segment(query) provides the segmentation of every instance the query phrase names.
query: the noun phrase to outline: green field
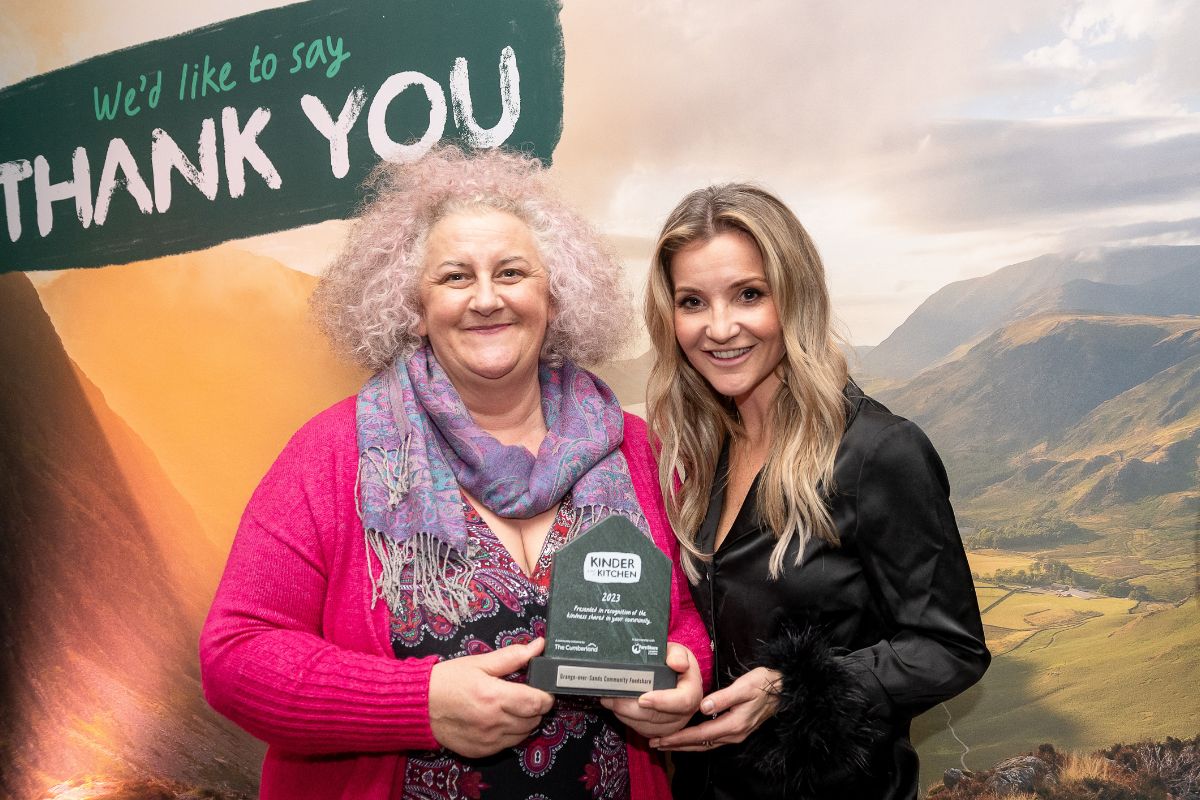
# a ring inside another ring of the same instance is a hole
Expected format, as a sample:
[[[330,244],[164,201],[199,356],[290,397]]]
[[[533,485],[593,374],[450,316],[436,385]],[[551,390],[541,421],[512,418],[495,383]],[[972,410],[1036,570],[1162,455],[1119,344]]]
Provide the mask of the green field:
[[[1197,588],[1196,543],[1196,512],[1190,504],[1169,502],[1173,498],[1156,498],[1138,503],[1106,509],[1103,513],[1079,514],[1061,513],[1056,505],[1039,504],[1032,489],[1026,488],[1021,491],[998,489],[984,497],[963,502],[962,514],[975,526],[1003,526],[1044,513],[1054,513],[1076,524],[1096,538],[1090,541],[1026,549],[991,549],[967,550],[972,572],[985,577],[994,575],[997,569],[1014,570],[1026,569],[1038,557],[1056,559],[1103,581],[1124,580],[1142,586],[1156,599],[1179,602],[1195,593]]]
[[[1136,604],[1133,600],[1102,597],[1091,599],[1019,591],[995,606],[983,615],[984,624],[1013,630],[1046,631],[1077,625],[1082,619],[1103,615],[1126,615]]]
[[[1001,760],[1050,741],[1059,749],[1089,751],[1119,742],[1170,736],[1191,737],[1200,731],[1200,659],[1200,607],[1194,597],[1180,606],[1159,606],[1150,612],[1130,601],[1107,598],[1088,599],[1018,591],[998,601],[996,587],[985,584],[978,587],[982,608],[994,604],[983,616],[994,661],[981,683],[943,706],[934,708],[914,722],[913,739],[921,755],[923,785],[939,782],[944,769],[960,766],[963,749],[948,729],[948,710],[956,735],[971,748],[964,758],[968,768],[985,769]]]
[[[982,576],[991,575],[998,569],[1018,570],[1023,569],[1028,570],[1035,560],[1032,554],[1028,553],[989,549],[967,550],[967,556],[972,572]]]
[[[975,587],[978,604],[981,610],[987,608],[991,605],[1007,595],[1010,590],[998,586],[987,584],[977,583]]]

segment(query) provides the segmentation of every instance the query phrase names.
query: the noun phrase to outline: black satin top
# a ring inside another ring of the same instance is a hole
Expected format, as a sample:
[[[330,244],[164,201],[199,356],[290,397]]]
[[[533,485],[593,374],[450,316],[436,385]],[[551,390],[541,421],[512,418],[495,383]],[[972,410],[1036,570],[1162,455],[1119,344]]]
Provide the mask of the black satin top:
[[[841,546],[809,541],[801,566],[794,566],[795,541],[786,553],[784,573],[778,581],[768,578],[768,561],[776,539],[757,522],[757,477],[734,523],[692,594],[713,638],[715,683],[722,688],[753,667],[760,644],[780,635],[784,627],[817,626],[861,681],[861,688],[871,704],[870,722],[878,732],[867,772],[852,771],[844,764],[821,765],[829,798],[917,798],[918,759],[908,737],[911,718],[976,683],[989,662],[973,584],[950,503],[946,472],[931,443],[916,425],[893,414],[850,384],[848,424],[836,457],[830,507]],[[745,745],[727,745],[701,754],[675,753],[674,795],[678,798],[784,798],[790,795],[738,755]],[[711,553],[723,504],[727,454],[723,452],[700,540],[702,549]],[[752,737],[774,737],[774,725],[769,720]]]

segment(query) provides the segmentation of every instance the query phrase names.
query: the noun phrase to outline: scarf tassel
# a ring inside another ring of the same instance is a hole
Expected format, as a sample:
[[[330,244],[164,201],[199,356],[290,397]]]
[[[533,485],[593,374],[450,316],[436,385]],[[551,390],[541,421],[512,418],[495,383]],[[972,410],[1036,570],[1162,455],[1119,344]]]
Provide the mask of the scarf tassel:
[[[429,532],[420,532],[399,543],[385,533],[369,528],[365,533],[369,551],[374,552],[381,565],[380,575],[374,576],[368,555],[368,572],[372,585],[372,609],[381,598],[394,613],[403,606],[405,599],[433,614],[444,617],[457,627],[470,615],[470,603],[474,596],[471,586],[475,571],[473,562]],[[405,567],[412,567],[406,581]]]
[[[432,533],[420,532],[400,542],[375,528],[364,528],[368,552],[374,552],[381,565],[380,575],[375,578],[369,555],[367,567],[372,586],[371,609],[383,598],[393,613],[402,607],[402,602],[408,595],[413,603],[458,625],[468,616],[473,593],[470,586],[474,573],[472,563]],[[401,448],[389,449],[373,446],[362,450],[355,489],[356,503],[360,520],[363,516],[359,498],[365,470],[373,472],[377,484],[387,489],[386,507],[392,512],[410,491],[410,457],[411,431],[406,431]],[[411,584],[403,580],[405,566],[412,566]]]
[[[356,505],[359,517],[363,518],[361,502],[360,488],[364,480],[363,472],[370,468],[375,474],[377,484],[384,486],[387,491],[386,508],[390,511],[394,511],[410,490],[410,457],[411,431],[404,435],[401,447],[396,449],[386,449],[376,446],[367,447],[361,452],[355,488]]]

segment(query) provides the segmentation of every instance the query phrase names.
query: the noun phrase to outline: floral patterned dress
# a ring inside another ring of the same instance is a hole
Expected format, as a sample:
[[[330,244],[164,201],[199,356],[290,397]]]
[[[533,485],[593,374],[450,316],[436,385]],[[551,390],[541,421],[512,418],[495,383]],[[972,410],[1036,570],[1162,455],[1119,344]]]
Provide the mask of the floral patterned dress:
[[[485,758],[467,758],[445,749],[408,753],[403,800],[438,800],[516,798],[524,800],[628,800],[630,794],[627,756],[622,725],[592,698],[560,697],[537,731],[521,744]],[[442,660],[485,653],[513,644],[522,644],[544,635],[552,555],[570,539],[575,512],[568,494],[561,505],[531,575],[526,576],[497,537],[470,504],[463,502],[470,552],[477,553],[469,615],[459,626],[412,603],[410,597],[392,620],[392,645],[397,658],[439,656]],[[523,673],[509,679],[525,681]]]

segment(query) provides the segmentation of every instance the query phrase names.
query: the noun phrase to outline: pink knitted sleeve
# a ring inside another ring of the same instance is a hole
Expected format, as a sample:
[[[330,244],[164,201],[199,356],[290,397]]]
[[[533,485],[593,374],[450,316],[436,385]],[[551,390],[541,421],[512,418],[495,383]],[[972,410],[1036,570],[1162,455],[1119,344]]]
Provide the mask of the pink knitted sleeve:
[[[649,444],[646,423],[636,416],[626,413],[623,452],[628,462],[636,493],[649,522],[656,543],[672,559],[671,616],[668,638],[688,647],[696,658],[703,678],[705,695],[712,689],[712,655],[711,640],[694,604],[685,574],[682,569],[679,556],[679,545],[667,516],[658,480],[656,462]]]
[[[365,548],[353,502],[357,450],[353,437],[353,406],[342,402],[312,420],[294,436],[255,492],[245,512],[199,644],[205,696],[214,708],[266,743],[299,753],[378,752],[436,748],[428,717],[429,674],[437,658],[398,660],[386,649],[368,606]]]

